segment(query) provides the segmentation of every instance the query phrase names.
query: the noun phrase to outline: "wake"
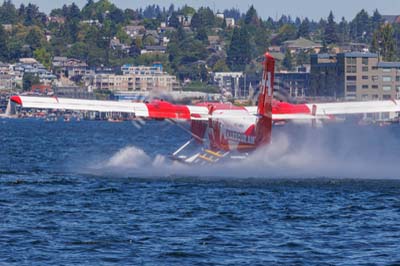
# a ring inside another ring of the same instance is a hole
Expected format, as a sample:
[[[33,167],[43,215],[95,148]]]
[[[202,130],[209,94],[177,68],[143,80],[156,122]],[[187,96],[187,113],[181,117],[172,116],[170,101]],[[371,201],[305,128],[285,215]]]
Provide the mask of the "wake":
[[[368,130],[363,130],[360,136],[360,129],[345,128],[333,131],[308,129],[302,134],[294,132],[297,138],[293,138],[292,133],[281,132],[275,135],[271,144],[253,153],[243,160],[220,162],[210,165],[187,165],[171,160],[166,155],[158,155],[151,157],[144,151],[134,146],[128,146],[123,148],[104,161],[96,163],[89,168],[92,174],[123,177],[156,178],[175,178],[184,177],[207,178],[317,178],[321,177],[332,178],[352,178],[395,179],[399,178],[397,163],[400,153],[400,144],[397,138],[388,131]]]

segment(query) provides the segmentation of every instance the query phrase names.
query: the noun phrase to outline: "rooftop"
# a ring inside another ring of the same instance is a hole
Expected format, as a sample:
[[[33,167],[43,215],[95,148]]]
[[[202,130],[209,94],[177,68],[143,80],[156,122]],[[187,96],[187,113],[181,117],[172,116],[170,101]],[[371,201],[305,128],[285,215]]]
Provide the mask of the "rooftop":
[[[322,47],[322,45],[314,42],[310,40],[300,37],[299,39],[286,41],[285,40],[284,44],[291,48],[311,48]]]
[[[377,65],[378,68],[400,68],[400,62],[379,62]]]
[[[339,55],[344,55],[344,57],[362,57],[366,58],[364,57],[371,58],[377,58],[378,56],[378,55],[374,53],[364,52],[349,52],[345,53],[337,54]]]

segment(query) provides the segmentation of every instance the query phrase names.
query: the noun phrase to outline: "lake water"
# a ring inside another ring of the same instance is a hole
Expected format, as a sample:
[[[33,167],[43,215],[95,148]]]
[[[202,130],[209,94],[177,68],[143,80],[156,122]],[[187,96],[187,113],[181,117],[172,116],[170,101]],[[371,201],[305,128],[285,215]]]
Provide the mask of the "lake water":
[[[32,119],[18,120],[0,119],[0,265],[341,265],[400,265],[400,178],[399,169],[400,141],[396,138],[400,133],[398,126],[383,128],[364,128],[346,127],[327,129],[277,128],[274,134],[274,143],[266,150],[253,155],[247,161],[213,166],[187,167],[169,161],[168,155],[188,139],[187,133],[167,122],[148,121],[140,129],[129,122],[120,123],[92,122],[49,123]]]

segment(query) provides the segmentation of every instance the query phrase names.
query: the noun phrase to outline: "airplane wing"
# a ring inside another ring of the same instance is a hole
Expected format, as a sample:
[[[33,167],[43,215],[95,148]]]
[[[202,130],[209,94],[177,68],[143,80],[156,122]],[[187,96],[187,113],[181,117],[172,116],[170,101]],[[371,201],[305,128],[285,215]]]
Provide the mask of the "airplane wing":
[[[137,117],[160,118],[191,120],[204,120],[208,119],[208,115],[209,109],[205,106],[175,105],[165,101],[155,101],[148,103],[125,102],[111,101],[89,100],[65,98],[49,97],[23,96],[13,96],[9,99],[25,108],[48,109],[85,111],[112,112],[131,113]]]
[[[283,102],[276,103],[273,109],[273,116],[274,120],[291,120],[318,119],[329,119],[336,115],[358,114],[392,112],[400,112],[400,101],[396,100],[387,100],[383,101],[370,101],[348,102],[317,103],[303,104],[291,104]]]
[[[87,111],[133,113],[136,117],[161,118],[191,120],[207,120],[209,116],[209,109],[206,104],[198,105],[177,105],[164,101],[159,100],[148,103],[124,102],[112,101],[90,100],[50,97],[24,96],[13,96],[9,99],[25,108],[49,109],[68,110]],[[298,120],[321,119],[330,119],[335,115],[357,114],[370,113],[393,112],[400,112],[400,101],[396,100],[387,100],[385,101],[340,102],[325,103],[293,104],[285,102],[274,102],[272,110],[272,116],[273,120]],[[227,104],[215,104],[216,109],[231,110],[245,110],[249,115],[257,115],[257,106],[237,107]],[[237,115],[232,112],[232,116]]]

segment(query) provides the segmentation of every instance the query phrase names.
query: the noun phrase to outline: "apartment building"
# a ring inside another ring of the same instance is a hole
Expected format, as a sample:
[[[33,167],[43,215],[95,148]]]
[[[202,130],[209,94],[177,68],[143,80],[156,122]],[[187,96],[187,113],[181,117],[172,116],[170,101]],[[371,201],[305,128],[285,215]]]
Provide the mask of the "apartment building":
[[[85,77],[86,83],[94,89],[116,91],[149,91],[154,90],[167,91],[171,91],[176,88],[178,84],[175,76],[170,75],[162,71],[162,65],[155,65],[151,67],[124,65],[121,69],[124,75],[108,74],[100,74],[90,75]]]
[[[311,56],[311,65],[310,84],[311,82],[310,96],[325,96],[348,100],[381,100],[396,99],[400,98],[400,62],[381,62],[376,53],[352,52],[347,53],[340,53],[335,55],[327,54],[317,54]]]

